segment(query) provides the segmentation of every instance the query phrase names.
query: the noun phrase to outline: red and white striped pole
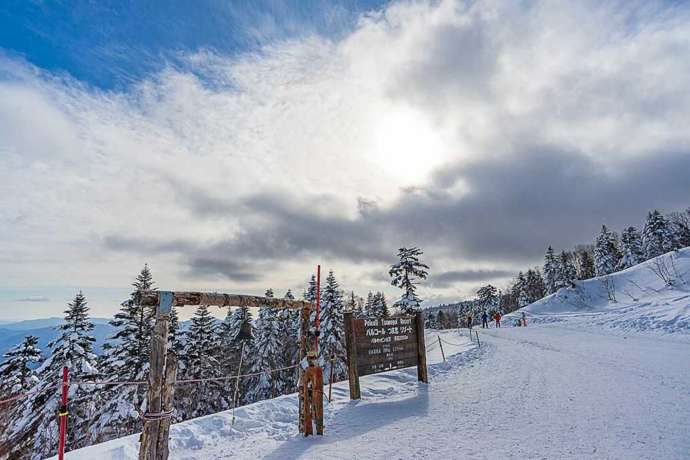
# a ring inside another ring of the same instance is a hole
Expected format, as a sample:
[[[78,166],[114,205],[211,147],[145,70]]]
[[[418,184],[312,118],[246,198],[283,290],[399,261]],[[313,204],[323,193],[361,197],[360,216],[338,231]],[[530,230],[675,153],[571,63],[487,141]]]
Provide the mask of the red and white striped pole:
[[[58,414],[59,418],[59,437],[58,456],[59,460],[64,460],[65,445],[67,429],[67,420],[68,412],[67,408],[69,383],[68,382],[68,368],[63,366],[61,403]]]

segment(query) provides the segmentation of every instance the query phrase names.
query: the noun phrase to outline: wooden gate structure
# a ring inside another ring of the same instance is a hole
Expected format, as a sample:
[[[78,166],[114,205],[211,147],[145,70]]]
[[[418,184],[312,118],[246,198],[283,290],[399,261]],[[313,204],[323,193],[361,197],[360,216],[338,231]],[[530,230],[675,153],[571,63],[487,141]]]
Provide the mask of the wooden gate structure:
[[[375,317],[354,318],[353,312],[345,312],[344,316],[346,345],[350,398],[354,400],[361,398],[359,379],[360,376],[384,372],[391,370],[417,366],[418,381],[428,383],[424,330],[424,324],[421,311],[413,315],[400,315],[379,318]]]
[[[170,314],[174,306],[201,305],[224,307],[267,307],[279,309],[296,309],[301,311],[301,322],[299,406],[299,419],[300,431],[306,436],[313,433],[312,420],[316,422],[317,434],[323,434],[323,393],[322,370],[316,362],[318,346],[318,332],[310,330],[309,318],[313,307],[312,303],[304,301],[232,294],[195,292],[145,291],[138,294],[138,300],[141,305],[156,308],[155,323],[152,337],[149,369],[146,413],[142,414],[144,425],[141,437],[139,460],[166,460],[169,454],[168,442],[173,406],[174,385],[176,381],[177,361],[175,354],[167,349]],[[312,344],[310,337],[316,338]],[[317,299],[316,310],[319,308]]]

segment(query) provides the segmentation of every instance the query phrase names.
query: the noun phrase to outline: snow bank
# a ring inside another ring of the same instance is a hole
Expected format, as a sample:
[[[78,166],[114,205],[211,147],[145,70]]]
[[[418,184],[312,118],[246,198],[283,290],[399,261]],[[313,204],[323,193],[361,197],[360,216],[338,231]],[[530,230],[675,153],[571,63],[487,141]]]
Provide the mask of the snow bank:
[[[679,338],[690,338],[690,247],[677,251],[671,252],[622,271],[610,275],[577,282],[575,288],[564,288],[555,293],[506,316],[506,325],[510,325],[521,312],[525,312],[528,318],[528,323],[569,322],[581,325],[597,326],[625,332],[642,332],[673,335]]]
[[[234,425],[232,411],[222,412],[175,424],[171,427],[170,450],[172,459],[205,459],[231,456],[235,458],[258,458],[263,450],[289,438],[301,439],[297,429],[298,405],[296,393],[241,407],[234,411]],[[340,382],[333,385],[333,399],[325,408],[325,419],[326,433],[339,419],[338,415],[344,411],[361,410],[373,404],[381,405],[417,396],[420,390],[415,367],[362,377],[360,381],[362,397],[361,401],[349,401],[348,382]],[[465,358],[465,354],[476,346],[468,337],[454,330],[427,331],[426,338],[430,379],[440,378]],[[69,452],[67,456],[70,460],[126,460],[138,458],[138,434]],[[437,335],[443,339],[443,350],[448,361],[443,362]],[[363,416],[360,423],[368,423]],[[318,439],[307,442],[324,442]]]

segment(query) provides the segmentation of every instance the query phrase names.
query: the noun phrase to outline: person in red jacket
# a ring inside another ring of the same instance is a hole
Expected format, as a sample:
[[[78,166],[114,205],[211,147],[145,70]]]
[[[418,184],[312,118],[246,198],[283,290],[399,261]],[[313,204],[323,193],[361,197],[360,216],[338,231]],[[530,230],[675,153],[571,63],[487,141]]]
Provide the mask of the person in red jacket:
[[[500,328],[501,326],[500,327],[501,316],[499,312],[496,312],[494,315],[494,319],[496,324],[496,328]]]

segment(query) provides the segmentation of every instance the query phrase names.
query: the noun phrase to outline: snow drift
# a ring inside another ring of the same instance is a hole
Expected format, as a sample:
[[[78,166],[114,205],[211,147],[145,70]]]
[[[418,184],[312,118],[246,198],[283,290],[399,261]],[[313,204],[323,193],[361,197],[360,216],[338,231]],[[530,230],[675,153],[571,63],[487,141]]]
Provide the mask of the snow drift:
[[[690,337],[690,247],[677,251],[673,251],[619,272],[604,276],[576,282],[574,287],[564,288],[507,316],[507,324],[512,323],[512,319],[525,312],[529,321],[538,323],[551,322],[572,322],[582,326],[590,325],[629,332],[651,332],[684,336]]]

